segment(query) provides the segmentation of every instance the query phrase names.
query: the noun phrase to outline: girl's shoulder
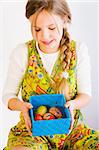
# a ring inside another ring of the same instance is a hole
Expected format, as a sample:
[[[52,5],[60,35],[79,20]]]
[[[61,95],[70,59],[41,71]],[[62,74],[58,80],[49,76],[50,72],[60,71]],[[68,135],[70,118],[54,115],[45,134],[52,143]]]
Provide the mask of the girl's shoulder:
[[[19,44],[12,50],[11,55],[17,57],[17,56],[21,56],[27,53],[28,53],[28,51],[26,43],[22,43],[20,44]]]
[[[84,53],[88,53],[88,47],[86,43],[81,41],[73,40],[71,40],[70,44],[71,50],[75,50],[77,55],[78,54],[80,53],[80,54]]]
[[[13,62],[14,62],[20,65],[23,64],[23,65],[27,63],[28,59],[28,49],[26,43],[20,43],[22,44],[18,44],[11,52],[10,57],[10,61]]]

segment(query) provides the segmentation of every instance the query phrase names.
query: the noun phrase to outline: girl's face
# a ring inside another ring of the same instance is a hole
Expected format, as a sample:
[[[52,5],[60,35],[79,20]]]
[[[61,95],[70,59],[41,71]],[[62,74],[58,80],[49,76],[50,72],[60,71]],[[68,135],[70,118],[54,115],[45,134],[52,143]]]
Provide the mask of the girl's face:
[[[63,20],[57,15],[48,13],[46,10],[42,10],[38,15],[35,21],[35,15],[33,15],[29,18],[31,23],[32,34],[34,39],[38,42],[39,46],[39,47],[43,52],[48,53],[53,53],[57,51],[60,43],[60,41],[62,37],[64,24],[64,20]]]

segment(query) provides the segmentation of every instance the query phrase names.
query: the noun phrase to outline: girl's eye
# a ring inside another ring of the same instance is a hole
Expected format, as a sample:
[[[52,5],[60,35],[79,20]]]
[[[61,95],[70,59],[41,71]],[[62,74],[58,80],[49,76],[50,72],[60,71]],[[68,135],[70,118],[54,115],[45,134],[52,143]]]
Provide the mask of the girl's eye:
[[[54,28],[50,28],[48,29],[53,30],[57,28],[55,27]]]
[[[34,30],[37,32],[41,31],[40,30],[39,28],[38,30],[36,29]]]
[[[41,30],[39,29],[35,29],[36,32],[39,32]],[[49,30],[54,30],[56,27],[52,28],[49,28]]]

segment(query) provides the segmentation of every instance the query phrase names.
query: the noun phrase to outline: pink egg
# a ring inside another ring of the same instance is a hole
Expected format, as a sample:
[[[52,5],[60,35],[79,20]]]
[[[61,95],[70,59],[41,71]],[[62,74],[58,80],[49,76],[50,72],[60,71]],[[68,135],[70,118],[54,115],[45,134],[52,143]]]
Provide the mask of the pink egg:
[[[59,108],[53,107],[49,109],[49,112],[55,116],[57,118],[61,118],[62,117],[62,113]]]

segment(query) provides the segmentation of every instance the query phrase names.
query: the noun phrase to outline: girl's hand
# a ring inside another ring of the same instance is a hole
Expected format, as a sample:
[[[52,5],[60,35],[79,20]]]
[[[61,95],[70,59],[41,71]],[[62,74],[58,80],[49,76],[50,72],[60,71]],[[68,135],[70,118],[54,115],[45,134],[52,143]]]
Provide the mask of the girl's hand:
[[[23,102],[23,105],[21,111],[25,121],[25,124],[30,136],[32,136],[31,127],[31,120],[29,114],[29,109],[33,108],[33,106],[28,102]]]
[[[69,133],[70,133],[73,127],[74,121],[74,112],[73,112],[75,108],[74,101],[75,100],[71,100],[71,101],[66,102],[65,107],[68,108],[69,108],[71,116],[71,122],[70,129]]]

